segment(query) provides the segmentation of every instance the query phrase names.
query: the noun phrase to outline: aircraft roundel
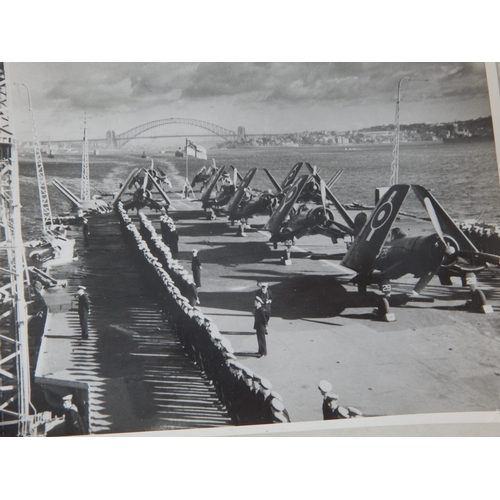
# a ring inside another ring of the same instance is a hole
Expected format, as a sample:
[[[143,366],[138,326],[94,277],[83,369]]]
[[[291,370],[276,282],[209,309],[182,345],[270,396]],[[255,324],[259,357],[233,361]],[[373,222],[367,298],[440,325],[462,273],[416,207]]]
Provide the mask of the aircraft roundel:
[[[284,201],[284,205],[290,201],[292,199],[293,199],[296,193],[298,188],[297,185],[295,185],[291,187],[287,193]]]
[[[380,207],[374,217],[372,218],[371,225],[374,230],[376,230],[383,226],[388,219],[389,219],[393,209],[392,203],[386,202]]]
[[[301,164],[299,163],[297,163],[289,173],[286,178],[283,184],[286,186],[286,185],[290,183],[290,182],[295,176],[296,172]]]

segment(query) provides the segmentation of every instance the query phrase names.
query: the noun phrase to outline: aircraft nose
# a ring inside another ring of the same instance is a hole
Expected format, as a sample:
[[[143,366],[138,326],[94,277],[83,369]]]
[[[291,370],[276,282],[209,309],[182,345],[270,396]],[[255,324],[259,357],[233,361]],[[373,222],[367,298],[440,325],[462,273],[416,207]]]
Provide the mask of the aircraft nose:
[[[327,209],[319,208],[315,210],[315,212],[314,217],[317,224],[319,226],[323,228],[329,228],[334,220],[334,216],[331,210]]]

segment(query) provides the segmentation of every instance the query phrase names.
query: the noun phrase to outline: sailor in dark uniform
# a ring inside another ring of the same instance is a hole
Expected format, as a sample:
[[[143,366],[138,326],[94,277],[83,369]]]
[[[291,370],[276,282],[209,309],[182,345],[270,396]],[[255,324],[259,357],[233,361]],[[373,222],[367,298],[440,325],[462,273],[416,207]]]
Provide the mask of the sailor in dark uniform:
[[[338,408],[338,400],[339,396],[330,392],[332,389],[332,384],[325,380],[321,380],[318,387],[323,397],[322,411],[324,420],[330,420],[338,418],[335,415]]]
[[[81,329],[83,341],[88,339],[88,316],[90,312],[90,302],[88,296],[85,292],[86,288],[83,286],[79,286],[76,296],[78,299],[78,311]]]
[[[195,248],[192,251],[192,259],[191,263],[192,265],[192,269],[193,279],[197,287],[200,288],[201,286],[201,268],[202,270],[201,262],[198,256],[198,252]]]
[[[73,395],[69,394],[61,398],[63,399],[65,430],[65,435],[81,435],[85,434],[83,422],[81,417],[76,406],[72,401]]]
[[[178,253],[178,248],[179,236],[176,229],[175,225],[172,223],[170,223],[170,228],[169,243],[168,245],[171,251],[172,256],[177,259]]]
[[[267,331],[267,327],[269,316],[267,311],[260,301],[255,300],[254,305],[254,328],[256,331],[258,343],[258,357],[265,356],[267,355],[267,348],[265,336]]]
[[[273,296],[268,283],[263,282],[258,284],[260,288],[255,295],[255,301],[257,301],[266,309],[268,318],[269,321],[271,314],[271,307],[273,299]],[[267,328],[266,331],[267,334]]]

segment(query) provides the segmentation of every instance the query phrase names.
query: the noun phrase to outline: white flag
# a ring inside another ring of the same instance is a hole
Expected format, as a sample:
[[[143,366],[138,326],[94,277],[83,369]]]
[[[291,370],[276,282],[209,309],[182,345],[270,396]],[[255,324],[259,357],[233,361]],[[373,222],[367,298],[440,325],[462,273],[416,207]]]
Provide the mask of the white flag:
[[[206,149],[189,141],[188,142],[186,148],[186,154],[189,156],[193,156],[197,158],[207,160],[207,156]]]

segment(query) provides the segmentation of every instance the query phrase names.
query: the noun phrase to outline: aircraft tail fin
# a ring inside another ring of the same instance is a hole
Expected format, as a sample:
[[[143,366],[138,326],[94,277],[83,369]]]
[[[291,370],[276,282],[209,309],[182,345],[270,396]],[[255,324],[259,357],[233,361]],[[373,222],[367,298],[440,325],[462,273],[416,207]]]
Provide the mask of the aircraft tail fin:
[[[297,162],[291,169],[281,184],[281,187],[280,192],[284,191],[286,189],[292,185],[295,181],[300,170],[304,164],[303,162]],[[308,165],[307,162],[306,165]]]
[[[201,192],[200,200],[203,202],[207,202],[209,199],[212,192],[215,187],[216,184],[221,176],[225,170],[225,166],[221,166],[218,170],[214,172],[208,182],[206,187],[202,193]]]
[[[237,190],[227,204],[226,209],[230,217],[235,214],[240,203],[245,193],[245,189],[248,187],[256,172],[258,168],[253,168],[248,171],[243,179],[239,184]]]
[[[305,186],[312,178],[312,176],[308,174],[304,174],[297,179],[291,186],[287,192],[286,196],[282,199],[280,203],[269,219],[263,230],[271,232],[274,235],[279,233],[282,224],[288,214]]]
[[[368,275],[372,269],[375,261],[389,233],[393,223],[397,216],[410,188],[410,185],[394,185],[388,189],[379,201],[372,213],[342,260],[340,264],[354,270],[362,275]]]
[[[229,166],[233,169],[234,177],[233,182],[236,187],[237,183],[242,181],[243,179],[242,175],[241,175],[237,169],[237,168],[232,165]]]

